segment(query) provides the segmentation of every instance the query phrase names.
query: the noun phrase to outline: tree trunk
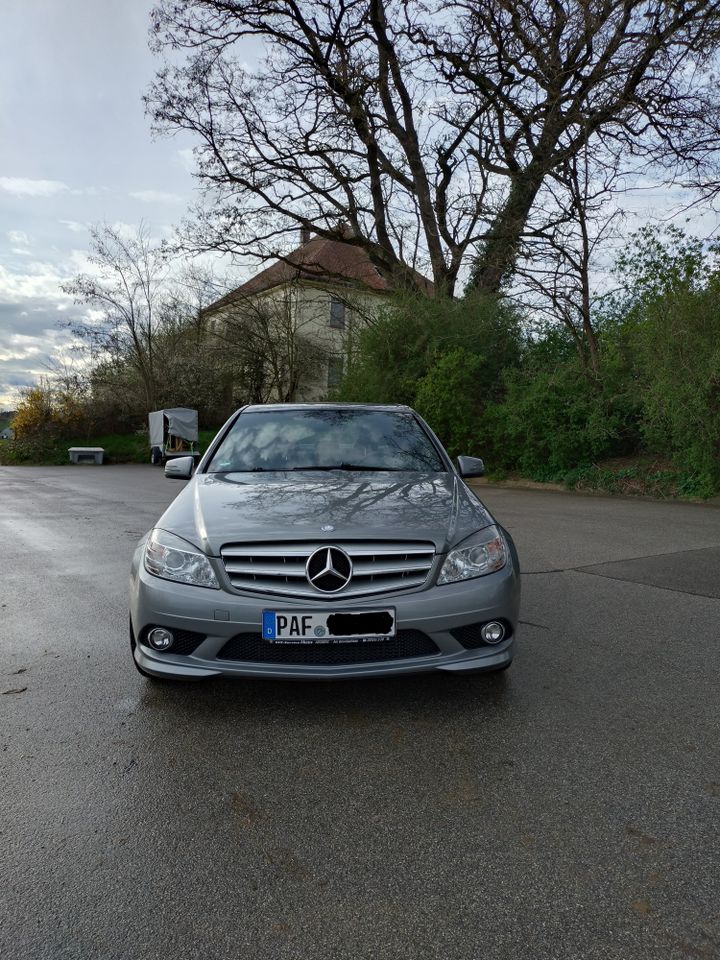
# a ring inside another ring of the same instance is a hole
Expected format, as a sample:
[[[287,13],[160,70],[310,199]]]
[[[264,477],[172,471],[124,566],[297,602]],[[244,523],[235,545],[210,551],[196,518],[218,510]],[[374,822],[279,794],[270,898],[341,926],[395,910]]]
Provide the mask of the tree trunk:
[[[498,213],[485,238],[483,250],[474,268],[469,286],[481,292],[492,294],[498,293],[504,280],[508,277],[514,266],[521,238],[531,209],[543,179],[543,172],[539,169],[531,170],[525,169],[514,178],[505,205]]]

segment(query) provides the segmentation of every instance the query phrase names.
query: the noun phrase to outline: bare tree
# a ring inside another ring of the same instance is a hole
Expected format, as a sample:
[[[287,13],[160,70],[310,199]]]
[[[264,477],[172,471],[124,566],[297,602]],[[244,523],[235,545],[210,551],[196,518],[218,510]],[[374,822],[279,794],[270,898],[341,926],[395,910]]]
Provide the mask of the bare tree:
[[[244,255],[276,255],[283,238],[300,225],[330,238],[340,219],[351,226],[345,241],[363,247],[381,272],[397,284],[418,285],[410,267],[421,266],[431,271],[437,294],[452,294],[462,267],[475,260],[474,283],[482,291],[496,293],[513,269],[530,213],[541,207],[547,180],[587,147],[624,153],[665,165],[667,178],[702,169],[716,149],[717,101],[712,69],[719,33],[720,0],[675,3],[653,0],[365,0],[160,0],[151,21],[157,51],[185,51],[185,61],[163,65],[146,102],[158,130],[186,130],[198,137],[198,175],[206,188],[206,204],[199,210],[193,243]],[[245,37],[266,44],[267,54],[256,70],[243,66],[235,45]]]
[[[158,406],[184,405],[199,409],[203,418],[215,422],[228,414],[223,395],[223,383],[232,360],[227,353],[219,350],[206,308],[223,294],[229,284],[229,280],[216,274],[211,266],[190,262],[168,276],[158,310],[159,321],[155,345],[155,357],[160,359],[162,368],[157,391]]]
[[[510,296],[520,301],[536,317],[541,317],[552,324],[560,322],[570,334],[584,369],[594,382],[598,382],[600,373],[600,344],[594,321],[596,297],[591,278],[610,268],[603,261],[609,242],[617,236],[617,230],[624,217],[621,201],[625,180],[621,169],[613,163],[603,165],[593,162],[586,147],[554,173],[545,193],[554,201],[555,219],[545,221],[537,230],[527,229],[522,244]]]
[[[309,319],[299,320],[291,300],[236,299],[221,323],[208,308],[227,287],[227,278],[217,278],[210,269],[194,264],[173,271],[170,251],[152,243],[148,228],[143,224],[132,238],[110,226],[94,227],[91,236],[91,272],[76,277],[64,289],[91,310],[88,320],[71,323],[90,361],[88,382],[100,417],[129,421],[160,406],[183,404],[196,407],[213,420],[227,414],[234,400],[293,399],[302,380],[313,374],[325,355],[321,343],[302,332]],[[229,395],[234,387],[237,397]]]
[[[318,318],[313,314],[312,304],[298,305],[298,287],[290,283],[281,297],[262,297],[254,296],[236,297],[228,308],[211,320],[216,350],[230,360],[227,372],[232,381],[233,399],[237,402],[290,402],[297,399],[300,389],[316,380],[325,369],[333,350],[332,343],[320,336]]]
[[[129,367],[136,373],[143,390],[143,400],[146,412],[156,407],[158,376],[156,347],[161,320],[161,304],[167,273],[166,263],[162,251],[152,243],[148,226],[142,223],[134,236],[126,236],[122,230],[105,224],[92,226],[90,234],[90,261],[92,272],[81,274],[63,286],[63,290],[74,297],[76,302],[90,307],[90,318],[84,321],[72,321],[70,325],[73,333],[85,344],[92,363]]]
[[[495,114],[487,144],[494,170],[508,185],[484,241],[473,278],[480,289],[496,289],[512,269],[527,218],[549,176],[584,150],[663,164],[672,178],[682,169],[703,169],[716,154],[716,119],[719,106],[712,64],[718,46],[719,6],[714,2],[676,3],[609,0],[565,4],[549,0],[501,0],[477,3],[463,0],[452,7],[459,12],[459,29],[442,28],[425,42],[439,57],[456,95],[484,92],[488,106]]]
[[[211,348],[215,356],[222,359],[229,403],[266,403],[270,401],[286,403],[297,399],[300,392],[314,384],[326,370],[329,358],[335,354],[336,346],[326,330],[326,305],[322,298],[322,306],[317,310],[301,284],[289,283],[281,293],[272,296],[242,295],[234,294],[229,302],[218,309],[208,311],[203,315],[209,325]]]

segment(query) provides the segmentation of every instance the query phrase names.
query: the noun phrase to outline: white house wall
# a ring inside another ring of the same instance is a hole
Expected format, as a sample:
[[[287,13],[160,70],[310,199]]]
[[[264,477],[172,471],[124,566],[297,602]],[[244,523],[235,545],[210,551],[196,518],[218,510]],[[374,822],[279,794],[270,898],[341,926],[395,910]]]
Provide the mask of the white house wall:
[[[296,282],[278,286],[254,295],[257,301],[267,300],[284,302],[289,298],[295,321],[296,333],[315,342],[332,357],[341,358],[347,363],[347,357],[352,339],[369,318],[376,317],[387,298],[380,294],[355,290],[351,288],[321,286],[313,283]],[[325,365],[323,372],[301,383],[295,399],[299,401],[313,401],[325,399],[328,394],[328,371]],[[346,304],[345,329],[330,327],[330,306],[333,299],[340,300]],[[212,326],[220,325],[224,318],[232,316],[233,308],[231,304],[219,310]]]

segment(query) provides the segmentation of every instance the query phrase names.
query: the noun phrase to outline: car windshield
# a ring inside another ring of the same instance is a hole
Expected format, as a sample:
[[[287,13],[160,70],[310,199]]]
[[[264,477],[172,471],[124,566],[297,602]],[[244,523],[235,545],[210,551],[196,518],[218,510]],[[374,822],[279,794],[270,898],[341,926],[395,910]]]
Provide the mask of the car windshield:
[[[207,469],[207,473],[304,470],[424,471],[443,472],[447,469],[429,438],[418,422],[410,413],[356,408],[291,408],[241,413],[213,457]]]

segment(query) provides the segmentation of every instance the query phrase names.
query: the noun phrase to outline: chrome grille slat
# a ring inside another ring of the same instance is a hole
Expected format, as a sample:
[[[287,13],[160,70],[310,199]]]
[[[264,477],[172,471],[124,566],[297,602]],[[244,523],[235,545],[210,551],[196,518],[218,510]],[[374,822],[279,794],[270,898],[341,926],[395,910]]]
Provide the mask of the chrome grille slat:
[[[222,558],[239,557],[277,558],[294,557],[303,557],[307,558],[308,554],[307,548],[292,545],[288,545],[283,549],[284,545],[279,543],[277,547],[266,545],[253,545],[255,544],[241,545],[231,544],[222,547],[221,552]]]
[[[279,563],[276,565],[248,562],[238,562],[234,560],[225,560],[225,565],[226,571],[230,574],[246,574],[276,576],[296,576],[305,578],[305,563],[295,564],[285,564]]]
[[[403,590],[423,585],[427,577],[422,577],[418,579],[405,579],[401,581],[395,579],[390,583],[382,580],[375,583],[365,583],[356,587],[350,586],[338,593],[331,594],[321,593],[309,586],[302,586],[299,581],[292,584],[284,584],[276,579],[271,582],[246,580],[242,582],[233,582],[233,586],[237,589],[275,597],[283,597],[301,599],[308,599],[322,602],[326,605],[331,605],[334,601],[349,599],[357,597],[367,597],[398,590]]]
[[[435,550],[433,543],[390,541],[301,541],[270,543],[230,543],[222,547],[220,553],[232,586],[238,590],[265,594],[276,597],[285,596],[329,602],[342,599],[413,588],[424,584],[434,562]],[[353,577],[346,588],[334,594],[324,593],[316,589],[307,581],[305,568],[308,559],[314,551],[327,546],[338,546],[347,553],[353,563]]]
[[[427,572],[428,566],[426,563],[414,562],[403,563],[402,561],[392,562],[383,562],[379,563],[353,563],[353,578],[363,576],[398,573],[408,572],[423,571]]]

